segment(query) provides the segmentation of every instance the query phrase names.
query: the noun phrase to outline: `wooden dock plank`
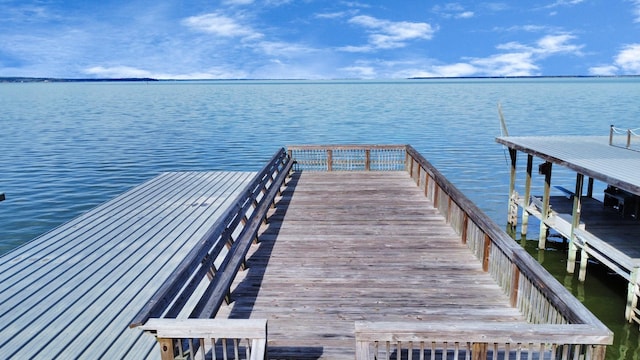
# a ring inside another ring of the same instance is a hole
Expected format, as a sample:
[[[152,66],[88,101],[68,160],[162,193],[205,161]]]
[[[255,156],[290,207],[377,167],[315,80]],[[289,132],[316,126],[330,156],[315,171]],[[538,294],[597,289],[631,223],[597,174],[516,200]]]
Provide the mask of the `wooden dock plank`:
[[[640,223],[637,219],[625,218],[619,213],[613,209],[604,207],[602,202],[588,197],[582,197],[581,221],[585,226],[585,230],[592,234],[620,253],[616,257],[627,258],[629,263],[635,262],[640,264],[640,241],[637,241],[637,234],[640,233]],[[561,196],[552,196],[550,202],[553,210],[562,215],[570,219],[573,205],[573,201]]]
[[[129,329],[128,324],[137,311],[144,305],[185,254],[252,178],[253,173],[217,172],[184,172],[163,174],[94,209],[2,257],[0,265],[0,351],[27,358],[121,358],[126,356],[133,358],[159,358],[155,340],[138,329]]]
[[[517,309],[510,307],[508,298],[490,276],[482,270],[482,265],[463,244],[451,228],[405,172],[302,172],[295,174],[279,201],[260,237],[260,244],[254,247],[248,261],[249,269],[237,277],[232,295],[234,303],[222,309],[218,317],[269,319],[269,356],[273,358],[353,359],[355,350],[354,321],[421,321],[460,318],[472,321],[525,321]]]

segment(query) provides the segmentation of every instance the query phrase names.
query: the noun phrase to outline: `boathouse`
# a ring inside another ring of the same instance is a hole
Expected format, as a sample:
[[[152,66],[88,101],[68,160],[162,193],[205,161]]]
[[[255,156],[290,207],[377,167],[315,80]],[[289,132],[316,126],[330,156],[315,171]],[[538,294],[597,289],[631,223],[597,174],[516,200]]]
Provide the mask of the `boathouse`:
[[[629,135],[622,141],[614,139],[615,134],[613,126],[610,136],[562,136],[500,137],[495,140],[509,149],[511,161],[511,175],[509,195],[509,223],[515,230],[518,220],[517,210],[521,207],[521,234],[526,237],[528,229],[528,220],[531,215],[540,220],[539,248],[544,249],[550,229],[568,241],[567,272],[574,273],[577,260],[579,263],[579,280],[585,281],[588,259],[594,259],[628,281],[626,308],[624,312],[627,321],[640,323],[639,299],[640,295],[640,150],[633,147]],[[517,152],[527,153],[525,181],[523,195],[518,192],[516,186]],[[552,184],[552,170],[556,165],[575,172],[575,184]],[[538,172],[544,183],[542,194],[531,194],[534,158],[539,159]],[[603,190],[601,196],[594,195],[594,181],[599,181]]]
[[[21,358],[246,359],[602,359],[614,335],[575,298],[410,145],[355,145],[347,146],[293,146],[277,151],[260,172],[186,172],[162,174],[0,258],[0,353]]]

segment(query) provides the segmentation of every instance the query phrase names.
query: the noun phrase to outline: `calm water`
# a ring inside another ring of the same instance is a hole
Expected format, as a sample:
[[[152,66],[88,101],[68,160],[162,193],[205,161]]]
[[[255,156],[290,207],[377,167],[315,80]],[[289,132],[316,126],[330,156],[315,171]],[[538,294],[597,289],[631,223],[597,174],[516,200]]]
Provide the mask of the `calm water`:
[[[326,143],[409,143],[421,152],[500,225],[505,225],[509,170],[504,149],[493,141],[500,133],[497,104],[501,103],[511,135],[607,135],[610,124],[625,128],[638,128],[640,120],[640,79],[536,79],[363,81],[289,82],[252,82],[68,83],[0,84],[0,192],[6,192],[7,200],[0,203],[0,253],[8,251],[163,171],[194,170],[258,170],[279,147],[289,144]],[[594,269],[584,285],[564,273],[566,253],[561,249],[537,253],[535,244],[526,246],[567,287],[616,332],[616,345],[608,351],[608,359],[639,359],[638,327],[625,324],[623,320],[625,283],[618,282]],[[554,183],[572,186],[575,175],[554,169]]]

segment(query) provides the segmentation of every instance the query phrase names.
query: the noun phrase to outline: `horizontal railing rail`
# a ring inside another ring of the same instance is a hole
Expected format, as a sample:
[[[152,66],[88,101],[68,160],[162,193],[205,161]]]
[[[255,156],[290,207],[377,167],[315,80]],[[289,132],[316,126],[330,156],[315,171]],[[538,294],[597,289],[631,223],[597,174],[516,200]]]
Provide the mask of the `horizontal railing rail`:
[[[540,324],[535,326],[519,323],[472,323],[460,321],[432,322],[356,322],[355,328],[357,360],[384,359],[471,359],[475,360],[486,359],[498,360],[515,359],[554,359],[559,360],[604,358],[604,348],[592,345],[607,342],[609,337],[594,333],[593,328],[587,325],[558,325]]]
[[[160,346],[161,359],[221,359],[225,360],[230,359],[264,360],[267,346],[267,321],[250,319],[151,319],[141,328],[155,335]]]
[[[290,157],[295,158],[296,164],[293,170],[300,171],[378,171],[384,171],[405,170],[405,163],[406,145],[289,145],[287,147]]]
[[[139,312],[133,320],[129,327],[143,326],[144,331],[157,333],[158,329],[153,328],[160,318],[168,321],[160,323],[168,329],[173,322],[178,326],[185,317],[193,319],[211,319],[215,316],[225,300],[230,303],[230,288],[238,272],[245,262],[247,254],[252,243],[257,240],[258,231],[262,223],[266,221],[267,214],[293,166],[293,162],[284,149],[277,152],[265,167],[240,194],[233,203],[218,219],[190,252],[185,257],[168,279],[164,282],[150,300]],[[161,344],[161,351],[167,351],[165,359],[173,359],[168,354],[179,356],[180,352],[188,348],[188,342],[174,340],[190,337],[188,331],[170,341],[174,344],[183,344],[183,349],[166,350],[166,345]],[[194,345],[197,350],[198,341]]]

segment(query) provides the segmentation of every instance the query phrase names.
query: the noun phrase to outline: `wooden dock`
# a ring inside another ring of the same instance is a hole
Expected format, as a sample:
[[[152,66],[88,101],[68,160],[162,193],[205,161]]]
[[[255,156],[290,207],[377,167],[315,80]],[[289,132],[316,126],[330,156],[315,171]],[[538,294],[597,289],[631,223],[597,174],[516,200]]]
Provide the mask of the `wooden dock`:
[[[524,316],[510,304],[509,298],[496,283],[428,200],[405,171],[391,172],[303,172],[294,173],[269,220],[269,225],[260,236],[260,244],[248,259],[249,271],[238,280],[232,293],[233,303],[218,314],[223,317],[267,319],[269,324],[269,356],[274,358],[353,359],[355,355],[355,321],[385,321],[408,322],[460,319],[470,322],[526,322]]]
[[[195,255],[180,266],[181,272],[168,281],[131,323],[157,337],[163,359],[202,357],[206,354],[226,359],[247,352],[247,358],[292,359],[414,359],[557,358],[604,359],[605,345],[612,342],[612,333],[516,243],[502,231],[410,146],[289,146],[289,156],[295,163],[291,177],[282,184],[282,193],[273,200],[274,209],[263,215],[258,204],[252,212],[240,206],[237,213],[227,218],[248,218],[242,225],[225,221],[217,232],[230,251],[221,253],[215,242],[193,251]],[[191,283],[208,282],[202,274],[213,271],[208,288],[220,290],[216,293],[185,291]],[[236,271],[239,257],[246,257],[247,270],[236,274],[234,283],[228,282],[227,270]],[[242,230],[263,219],[267,221],[257,232]],[[179,312],[212,319],[172,318]],[[195,296],[197,305],[191,311],[184,299]],[[257,236],[259,242],[247,249],[247,241]],[[221,265],[211,267],[209,260],[218,257]],[[285,168],[271,177],[279,180]],[[238,236],[224,237],[231,232]]]
[[[601,360],[614,335],[559,283],[410,146],[357,146],[291,146],[276,153],[262,171],[255,173],[166,173],[140,186],[0,258],[0,353],[20,358],[251,359],[423,359],[465,359],[543,358]]]
[[[637,237],[640,232],[640,151],[615,144],[612,133],[609,137],[560,136],[554,137],[498,137],[497,142],[509,147],[511,159],[510,212],[509,221],[515,229],[518,220],[516,204],[522,208],[522,234],[526,235],[530,214],[540,220],[540,232],[539,247],[543,250],[549,230],[553,230],[569,241],[567,271],[573,274],[578,259],[580,264],[579,279],[585,281],[588,261],[593,258],[628,281],[627,302],[624,314],[627,321],[640,323],[640,242]],[[564,196],[553,196],[552,169],[554,164],[576,172],[576,185],[568,189],[558,186]],[[527,154],[526,181],[522,195],[517,192],[515,184],[517,155],[518,150]],[[545,162],[539,166],[539,172],[544,178],[544,194],[531,194],[533,158],[540,158]],[[608,185],[604,195],[604,201],[596,200],[593,196],[594,179]]]

